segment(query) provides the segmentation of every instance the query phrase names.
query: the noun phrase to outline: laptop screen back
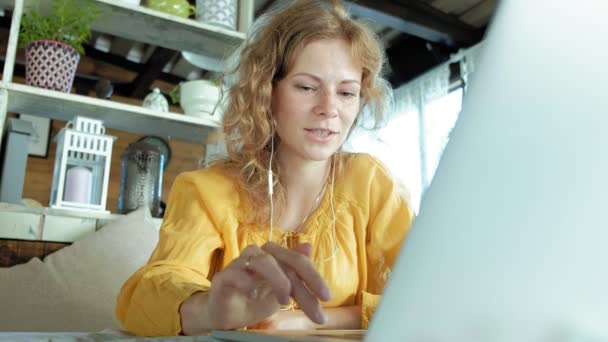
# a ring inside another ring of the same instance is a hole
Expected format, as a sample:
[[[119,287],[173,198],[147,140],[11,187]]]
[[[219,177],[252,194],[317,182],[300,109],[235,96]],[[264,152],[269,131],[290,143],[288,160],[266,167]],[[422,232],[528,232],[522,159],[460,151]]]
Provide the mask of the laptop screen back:
[[[470,83],[459,121],[453,131],[431,186],[423,198],[419,215],[403,248],[367,337],[368,341],[563,341],[608,338],[608,43],[608,0],[504,0],[500,4],[484,43],[480,64]]]

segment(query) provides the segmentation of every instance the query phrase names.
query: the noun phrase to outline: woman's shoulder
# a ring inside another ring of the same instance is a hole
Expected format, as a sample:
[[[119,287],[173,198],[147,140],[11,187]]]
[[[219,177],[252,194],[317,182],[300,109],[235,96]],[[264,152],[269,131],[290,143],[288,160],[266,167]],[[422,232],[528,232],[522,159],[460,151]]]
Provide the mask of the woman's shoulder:
[[[215,164],[208,167],[181,173],[175,179],[174,185],[185,187],[192,187],[202,194],[207,194],[216,195],[219,199],[219,195],[225,195],[238,192],[237,178],[232,174],[226,166],[222,164]]]
[[[394,178],[384,163],[377,158],[367,153],[343,153],[343,175],[345,179],[355,181],[353,182],[362,183],[368,181],[393,182]]]
[[[207,215],[211,217],[213,222],[232,227],[242,211],[242,204],[241,197],[236,180],[225,168],[219,165],[215,165],[204,168],[180,173],[174,180],[168,202],[168,215],[164,218],[169,221],[176,220],[182,220],[186,217],[194,219],[200,215]]]
[[[411,200],[411,196],[409,191],[403,182],[394,174],[390,170],[381,160],[367,153],[344,153],[343,158],[343,171],[342,176],[343,192],[349,197],[360,201],[364,198],[377,197],[381,197],[388,193],[397,193],[409,204]]]

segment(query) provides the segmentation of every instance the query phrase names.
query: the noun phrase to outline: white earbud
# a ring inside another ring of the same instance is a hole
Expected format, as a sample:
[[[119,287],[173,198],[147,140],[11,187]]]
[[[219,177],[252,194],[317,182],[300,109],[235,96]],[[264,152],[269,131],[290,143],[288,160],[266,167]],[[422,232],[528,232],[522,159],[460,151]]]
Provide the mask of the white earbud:
[[[272,242],[273,224],[274,209],[273,206],[273,179],[272,162],[274,155],[274,135],[275,133],[273,128],[271,135],[271,149],[269,161],[268,178],[268,191],[270,203],[270,231],[269,242]]]

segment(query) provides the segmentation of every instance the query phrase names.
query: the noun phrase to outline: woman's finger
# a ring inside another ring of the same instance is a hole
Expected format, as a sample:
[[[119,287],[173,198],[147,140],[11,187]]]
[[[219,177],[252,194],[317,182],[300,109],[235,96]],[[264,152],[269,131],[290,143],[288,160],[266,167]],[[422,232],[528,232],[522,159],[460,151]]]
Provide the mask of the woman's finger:
[[[312,246],[308,243],[299,243],[292,249],[295,251],[309,258],[311,257],[312,251]]]
[[[225,269],[214,276],[212,284],[212,288],[217,292],[225,293],[233,289],[237,289],[242,293],[251,298],[256,296],[257,280],[254,275],[249,272],[245,264],[248,259],[256,255],[265,254],[265,252],[255,245],[250,245],[244,249],[239,257],[231,262]]]
[[[251,298],[256,297],[257,280],[254,275],[247,272],[244,269],[234,268],[227,268],[222,272],[218,273],[213,280],[212,287],[223,294],[232,289],[236,289],[240,292]]]
[[[250,257],[247,261],[247,268],[255,274],[258,280],[262,280],[265,284],[270,287],[280,304],[285,305],[289,304],[290,299],[291,287],[290,281],[277,261],[269,254],[266,253]]]
[[[291,295],[302,311],[314,322],[318,324],[326,324],[327,318],[318,300],[309,290],[304,284],[304,283],[293,270],[288,270],[286,273],[292,285],[292,290]]]
[[[287,249],[274,243],[268,242],[261,249],[270,254],[282,264],[284,264],[295,272],[298,276],[314,294],[322,300],[327,301],[331,299],[331,294],[326,283],[314,267],[309,258],[295,251]]]
[[[248,245],[247,247],[242,250],[238,258],[237,258],[230,263],[230,265],[235,264],[243,263],[244,262],[250,257],[262,254],[265,254],[265,250],[264,252],[259,246],[255,245]]]

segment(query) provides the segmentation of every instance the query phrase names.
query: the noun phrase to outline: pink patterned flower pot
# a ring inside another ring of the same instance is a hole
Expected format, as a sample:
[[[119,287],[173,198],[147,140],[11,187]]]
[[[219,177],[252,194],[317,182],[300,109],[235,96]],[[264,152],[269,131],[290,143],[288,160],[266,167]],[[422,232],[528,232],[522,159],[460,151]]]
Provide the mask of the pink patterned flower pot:
[[[60,91],[69,93],[71,90],[77,67],[80,57],[79,53],[72,47],[66,44],[60,42],[48,40],[38,40],[30,43],[26,48],[26,84],[42,88]]]

